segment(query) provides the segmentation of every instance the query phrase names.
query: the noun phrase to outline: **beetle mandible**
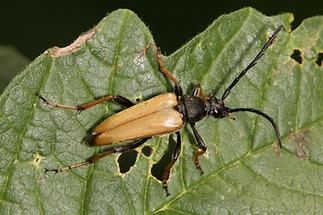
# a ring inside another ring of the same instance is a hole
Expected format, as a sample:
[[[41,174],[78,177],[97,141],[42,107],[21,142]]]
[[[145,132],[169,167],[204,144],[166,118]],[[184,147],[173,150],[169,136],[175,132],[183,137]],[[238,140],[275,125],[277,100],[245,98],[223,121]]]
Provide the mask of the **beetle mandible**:
[[[143,144],[152,137],[162,135],[173,133],[175,132],[177,139],[175,148],[173,152],[171,162],[165,167],[162,179],[163,188],[168,196],[168,181],[171,169],[179,157],[181,149],[181,137],[180,130],[184,127],[186,123],[189,124],[195,137],[197,149],[194,155],[194,162],[197,169],[203,174],[203,171],[199,163],[199,157],[203,155],[206,151],[206,145],[203,139],[195,127],[195,123],[209,115],[215,118],[220,118],[229,117],[229,113],[240,112],[251,112],[261,116],[268,120],[271,124],[273,128],[278,142],[278,146],[282,147],[278,126],[273,119],[267,114],[259,110],[251,108],[230,108],[224,105],[224,101],[230,93],[233,88],[239,81],[258,61],[264,54],[266,50],[273,42],[283,27],[279,26],[273,33],[254,59],[240,73],[226,89],[220,99],[214,96],[209,97],[204,95],[200,86],[195,84],[192,95],[184,95],[181,87],[178,81],[164,65],[159,49],[157,49],[156,59],[160,69],[163,74],[174,83],[174,92],[163,93],[145,101],[135,104],[126,98],[119,95],[107,96],[79,106],[72,106],[55,103],[44,98],[38,93],[35,94],[45,103],[56,108],[71,109],[79,111],[85,110],[105,101],[112,100],[128,108],[106,119],[92,130],[91,138],[93,146],[111,145],[111,148],[106,149],[82,162],[73,164],[65,167],[54,169],[46,169],[46,172],[50,171],[61,172],[91,164],[105,157],[114,153],[123,153],[136,148]],[[135,140],[122,146],[114,144],[130,140]]]

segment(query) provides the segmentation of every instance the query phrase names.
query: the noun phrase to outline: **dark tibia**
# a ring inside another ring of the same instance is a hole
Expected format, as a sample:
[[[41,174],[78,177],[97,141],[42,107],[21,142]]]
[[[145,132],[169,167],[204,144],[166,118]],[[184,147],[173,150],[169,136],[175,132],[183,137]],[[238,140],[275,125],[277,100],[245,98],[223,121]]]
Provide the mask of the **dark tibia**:
[[[175,85],[175,93],[177,97],[177,98],[182,96],[183,94],[181,86],[177,83]]]
[[[123,146],[119,146],[108,149],[101,152],[89,158],[82,162],[73,164],[65,167],[54,169],[45,169],[45,173],[51,171],[58,173],[58,172],[62,172],[66,171],[80,167],[94,163],[99,160],[114,153],[123,153],[129,151],[138,147],[147,141],[151,137],[147,138],[146,138],[133,143],[134,142],[132,142],[127,145]]]
[[[136,104],[133,103],[133,102],[126,98],[122,96],[118,95],[116,95],[113,100],[119,104],[124,106],[126,107],[130,107]]]
[[[202,90],[200,86],[200,84],[194,84],[192,96],[202,97],[201,96],[202,93],[203,95]]]
[[[177,138],[176,145],[174,151],[172,155],[172,159],[170,163],[166,166],[164,170],[162,179],[163,189],[165,190],[166,194],[166,196],[169,196],[170,194],[168,190],[168,181],[170,174],[171,168],[173,167],[179,156],[181,151],[181,139],[180,132],[178,131],[176,132]]]
[[[195,96],[200,98],[205,101],[206,101],[210,98],[208,96],[204,95],[203,90],[200,85],[201,84],[195,84],[193,89],[192,96]]]

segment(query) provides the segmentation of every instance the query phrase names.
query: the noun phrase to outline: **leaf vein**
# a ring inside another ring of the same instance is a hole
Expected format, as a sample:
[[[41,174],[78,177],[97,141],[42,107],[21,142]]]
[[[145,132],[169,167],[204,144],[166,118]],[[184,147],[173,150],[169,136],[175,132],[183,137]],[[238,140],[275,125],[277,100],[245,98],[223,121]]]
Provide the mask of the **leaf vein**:
[[[15,167],[14,164],[18,157],[18,153],[19,153],[23,143],[23,137],[25,134],[27,130],[28,125],[29,125],[36,110],[36,105],[34,106],[32,106],[31,111],[30,109],[29,115],[25,121],[21,132],[18,132],[19,138],[16,145],[16,149],[14,152],[14,157],[9,165],[10,167],[8,168],[9,173],[4,183],[3,189],[1,194],[0,197],[1,202],[3,199],[3,197],[8,188],[8,184],[10,179],[11,179]],[[38,87],[38,91],[43,88],[44,84],[48,78],[52,68],[54,59],[52,59],[51,63],[48,69],[48,73],[45,75],[44,76],[42,82],[44,83],[41,83],[39,89]],[[35,96],[33,99],[33,103],[37,101],[38,98]],[[39,198],[36,198],[36,201],[37,199],[39,205],[41,204]],[[27,75],[23,78],[23,79],[27,77]]]
[[[304,195],[308,195],[316,197],[322,198],[323,201],[323,195],[318,194],[305,191],[304,190],[294,189],[290,187],[284,185],[280,185],[271,181],[270,181],[266,178],[264,176],[260,175],[247,165],[245,163],[241,162],[241,165],[245,167],[247,170],[258,178],[275,187],[279,189],[283,188],[290,191],[298,193],[304,196]]]

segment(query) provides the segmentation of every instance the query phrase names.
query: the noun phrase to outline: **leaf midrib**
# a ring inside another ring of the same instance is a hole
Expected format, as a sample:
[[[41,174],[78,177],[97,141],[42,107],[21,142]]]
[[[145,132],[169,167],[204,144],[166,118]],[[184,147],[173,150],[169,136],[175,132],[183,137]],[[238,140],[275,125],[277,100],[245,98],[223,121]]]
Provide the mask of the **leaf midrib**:
[[[110,76],[108,78],[108,83],[110,83],[107,90],[109,95],[112,95],[113,88],[115,80],[114,76],[117,69],[117,66],[121,50],[121,41],[123,40],[123,36],[125,31],[125,25],[129,15],[128,10],[123,13],[122,21],[121,22],[120,31],[117,38],[118,38],[116,46],[115,53],[113,60],[113,68],[112,68]],[[80,210],[81,208],[81,214],[83,214],[85,210],[86,212],[85,203],[84,205],[85,200],[88,196],[89,185],[89,181],[92,180],[93,174],[92,174],[96,167],[96,163],[93,163],[90,170],[88,171],[87,176],[87,180],[85,180],[85,186],[82,197],[81,198],[81,205]],[[125,194],[128,204],[132,211],[132,214],[135,214],[135,209],[133,205],[133,203],[131,199],[130,200],[127,194]],[[123,192],[126,192],[124,184],[124,182],[121,178],[122,188],[123,186]],[[90,54],[94,56],[98,61],[98,57],[93,53],[89,51]],[[104,61],[103,62],[104,67],[108,67]],[[89,45],[88,43],[85,44],[88,46],[88,50],[90,50]],[[92,91],[90,93],[93,95]]]

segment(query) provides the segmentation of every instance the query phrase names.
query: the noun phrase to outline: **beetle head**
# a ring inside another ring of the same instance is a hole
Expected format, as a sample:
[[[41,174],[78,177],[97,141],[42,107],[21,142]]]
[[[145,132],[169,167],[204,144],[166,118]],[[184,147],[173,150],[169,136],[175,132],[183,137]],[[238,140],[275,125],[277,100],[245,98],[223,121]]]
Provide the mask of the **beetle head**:
[[[223,100],[217,98],[213,96],[211,97],[210,97],[208,101],[209,103],[209,107],[208,114],[214,116],[216,118],[221,118],[228,117],[229,115],[229,108],[226,107]]]

